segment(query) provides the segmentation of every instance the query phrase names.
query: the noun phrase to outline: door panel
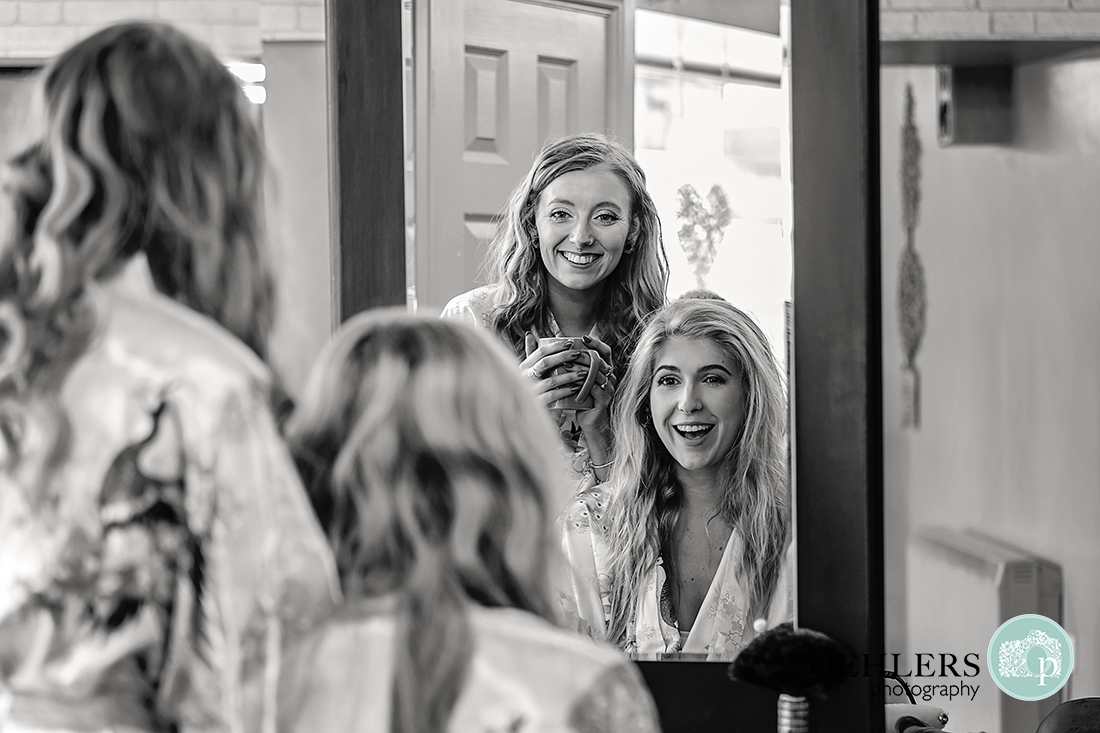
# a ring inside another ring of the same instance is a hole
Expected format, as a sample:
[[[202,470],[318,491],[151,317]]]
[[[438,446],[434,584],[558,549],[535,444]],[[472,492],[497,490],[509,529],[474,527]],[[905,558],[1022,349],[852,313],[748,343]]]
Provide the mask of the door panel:
[[[427,310],[438,308],[455,295],[484,282],[481,265],[499,213],[515,185],[522,179],[545,141],[575,132],[600,130],[630,140],[633,131],[621,121],[630,119],[633,87],[620,81],[633,74],[621,49],[632,46],[623,2],[499,0],[451,0],[446,11],[434,6],[429,12],[428,50],[430,74],[423,76],[431,94],[418,95],[418,115],[428,114],[418,128],[427,132],[430,144],[417,146],[418,192],[428,203],[418,208],[415,254],[418,304]]]

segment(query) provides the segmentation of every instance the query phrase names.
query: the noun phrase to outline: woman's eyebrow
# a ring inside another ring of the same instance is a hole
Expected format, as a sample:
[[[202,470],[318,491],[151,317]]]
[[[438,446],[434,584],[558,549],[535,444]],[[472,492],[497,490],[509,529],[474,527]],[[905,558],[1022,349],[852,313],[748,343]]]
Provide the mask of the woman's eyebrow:
[[[733,374],[731,370],[724,365],[717,363],[702,366],[696,370],[696,373],[701,373],[709,371],[721,371],[731,376]],[[660,365],[655,369],[655,373],[665,370],[680,373],[681,370],[677,367],[672,365]]]
[[[613,201],[602,201],[595,204],[591,207],[592,209],[605,208],[613,208],[617,211],[621,212],[623,207]],[[570,200],[559,197],[552,199],[548,205],[561,204],[573,207],[578,208],[577,204]]]

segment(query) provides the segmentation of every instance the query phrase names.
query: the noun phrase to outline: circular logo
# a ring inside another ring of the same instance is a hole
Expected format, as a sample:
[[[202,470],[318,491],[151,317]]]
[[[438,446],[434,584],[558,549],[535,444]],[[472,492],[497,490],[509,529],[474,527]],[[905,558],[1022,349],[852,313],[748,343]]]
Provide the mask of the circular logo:
[[[1053,695],[1066,684],[1073,667],[1073,651],[1069,637],[1059,624],[1044,616],[1033,614],[1025,614],[1013,618],[1002,624],[992,636],[987,655],[987,665],[992,678],[999,688],[1011,697],[1027,701],[1041,700]]]

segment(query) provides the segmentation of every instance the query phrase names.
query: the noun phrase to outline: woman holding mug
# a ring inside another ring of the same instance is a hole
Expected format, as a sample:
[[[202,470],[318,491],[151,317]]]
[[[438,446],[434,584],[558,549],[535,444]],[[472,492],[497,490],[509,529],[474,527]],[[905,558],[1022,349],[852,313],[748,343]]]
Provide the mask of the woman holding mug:
[[[578,134],[547,144],[510,198],[488,256],[487,267],[491,284],[455,297],[443,310],[443,317],[459,318],[500,335],[521,361],[521,370],[536,380],[540,401],[555,410],[561,435],[573,455],[574,470],[601,479],[607,477],[610,441],[609,408],[616,385],[624,372],[641,325],[647,316],[664,303],[669,273],[656,209],[645,187],[645,174],[627,148],[601,134]],[[579,404],[561,401],[580,398]]]

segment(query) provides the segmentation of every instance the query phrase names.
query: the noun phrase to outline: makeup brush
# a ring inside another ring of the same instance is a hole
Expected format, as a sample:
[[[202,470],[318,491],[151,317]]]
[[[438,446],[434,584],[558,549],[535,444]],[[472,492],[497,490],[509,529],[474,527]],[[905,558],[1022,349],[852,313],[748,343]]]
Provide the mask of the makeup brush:
[[[729,668],[729,675],[733,680],[766,687],[779,692],[778,709],[778,733],[808,733],[809,698],[822,697],[843,681],[843,656],[846,652],[843,646],[826,634],[804,628],[795,628],[790,621],[765,631],[766,622],[759,618],[753,627],[762,632],[741,651]]]

